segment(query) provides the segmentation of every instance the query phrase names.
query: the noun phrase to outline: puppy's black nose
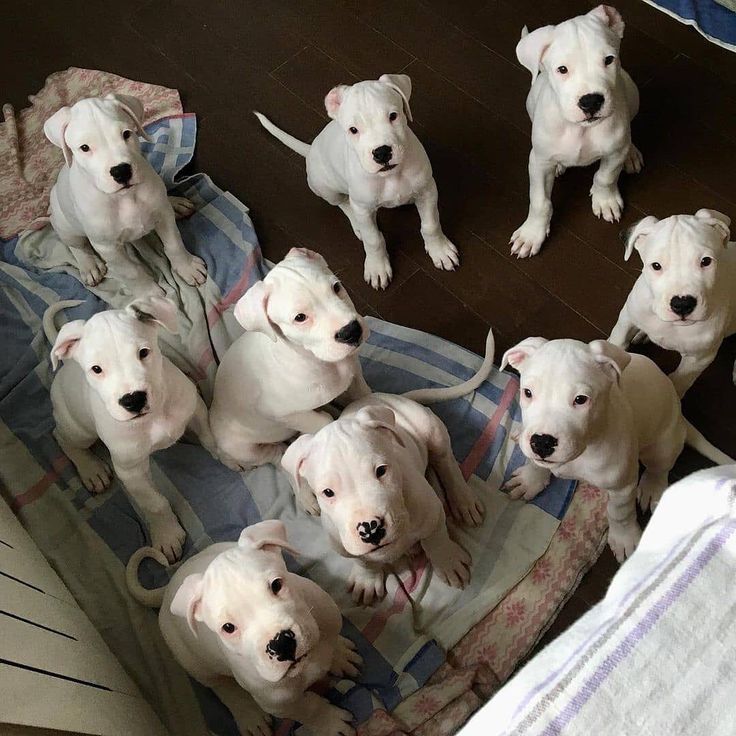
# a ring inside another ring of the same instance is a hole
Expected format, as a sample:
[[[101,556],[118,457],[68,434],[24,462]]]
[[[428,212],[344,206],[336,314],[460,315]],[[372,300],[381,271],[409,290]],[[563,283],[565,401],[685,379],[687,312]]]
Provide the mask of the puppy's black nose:
[[[132,176],[132,168],[130,164],[126,163],[122,163],[112,167],[109,172],[114,181],[120,184],[125,184],[129,182]]]
[[[378,546],[385,537],[386,533],[385,524],[383,518],[379,518],[369,521],[365,521],[358,523],[357,528],[358,533],[362,541],[373,546]]]
[[[373,149],[372,154],[373,158],[377,163],[382,164],[388,164],[392,157],[392,147],[387,145],[383,145]]]
[[[338,342],[351,345],[356,345],[360,342],[362,335],[362,328],[360,324],[357,320],[352,320],[351,322],[344,326],[337,332],[335,334],[335,340]]]
[[[123,395],[120,399],[118,403],[129,412],[133,414],[137,414],[145,407],[147,400],[147,393],[144,391],[137,391]]]
[[[541,458],[544,459],[552,455],[558,443],[557,438],[547,434],[533,434],[530,439],[530,444],[534,453]]]
[[[670,302],[670,307],[674,313],[681,317],[685,317],[694,311],[694,310],[697,305],[697,298],[690,295],[683,296],[673,296]]]
[[[295,661],[295,656],[297,644],[295,633],[291,629],[280,631],[276,636],[269,641],[266,647],[266,651],[270,658],[276,657],[278,661]]]
[[[590,93],[584,95],[579,98],[578,105],[587,115],[593,115],[600,110],[604,102],[604,95],[597,93]]]

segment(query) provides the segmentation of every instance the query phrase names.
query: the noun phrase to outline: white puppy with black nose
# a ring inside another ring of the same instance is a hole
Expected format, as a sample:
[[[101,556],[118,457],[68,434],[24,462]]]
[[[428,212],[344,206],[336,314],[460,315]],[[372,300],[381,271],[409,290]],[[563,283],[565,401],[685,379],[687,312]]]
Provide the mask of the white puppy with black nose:
[[[668,475],[686,443],[715,463],[728,464],[736,462],[709,443],[682,415],[679,400],[672,384],[655,363],[643,356],[631,354],[603,340],[586,343],[565,339],[548,341],[538,336],[524,340],[506,352],[501,363],[502,368],[509,364],[519,371],[523,428],[518,442],[528,461],[513,473],[506,485],[511,497],[531,500],[547,486],[552,476],[589,482],[608,492],[609,544],[619,562],[632,554],[642,534],[635,517],[637,496],[643,509],[656,506],[668,483]],[[646,468],[639,481],[639,462]]]
[[[284,442],[300,432],[313,433],[332,420],[330,414],[318,410],[344,394],[347,402],[371,392],[363,378],[357,352],[370,331],[339,281],[318,253],[294,247],[262,280],[251,287],[235,306],[234,316],[246,331],[227,351],[217,371],[210,420],[222,462],[238,471],[266,463],[278,463],[285,448]]]
[[[50,195],[50,221],[59,238],[69,247],[77,262],[82,281],[88,286],[96,286],[109,271],[135,293],[161,293],[160,289],[143,267],[127,255],[125,245],[155,231],[174,270],[190,285],[200,285],[206,281],[206,267],[203,261],[186,250],[175,221],[175,212],[184,215],[193,212],[192,202],[180,197],[167,198],[166,185],[140,151],[139,136],[151,141],[142,126],[143,105],[135,97],[109,93],[105,98],[88,98],[60,109],[44,123],[44,131],[48,139],[63,150],[65,161]]]
[[[425,476],[429,468],[435,471],[446,497],[448,507],[454,519],[469,526],[478,526],[483,520],[483,506],[466,483],[454,458],[447,429],[437,416],[419,403],[457,398],[477,388],[491,370],[493,359],[493,335],[489,332],[484,363],[478,373],[466,383],[456,387],[413,391],[404,395],[372,394],[348,405],[339,418],[313,435],[302,435],[288,448],[282,459],[282,466],[289,472],[299,504],[310,514],[320,514],[331,543],[339,554],[354,560],[348,585],[356,602],[370,605],[386,596],[385,578],[388,568],[420,545],[440,579],[452,587],[464,588],[469,581],[471,558],[449,535],[442,501]]]
[[[232,713],[242,736],[267,736],[271,731],[266,714],[296,720],[321,736],[353,736],[352,713],[338,708],[308,689],[328,674],[356,678],[362,660],[351,641],[340,635],[342,617],[333,599],[314,582],[288,571],[281,550],[293,551],[287,540],[283,522],[269,519],[244,529],[237,543],[216,543],[184,562],[165,588],[147,590],[138,583],[138,566],[144,557],[153,557],[164,565],[166,561],[152,548],[139,549],[129,560],[125,575],[130,593],[143,605],[160,608],[159,623],[163,637],[180,665],[197,681],[211,688]]]
[[[532,124],[532,150],[529,157],[530,203],[527,220],[511,236],[512,253],[522,258],[537,254],[548,234],[552,215],[551,194],[555,177],[569,167],[589,165],[601,160],[590,191],[594,215],[610,222],[619,221],[624,204],[616,183],[623,168],[629,173],[640,171],[643,163],[641,154],[631,141],[630,122],[638,111],[639,97],[637,87],[621,66],[619,52],[625,24],[616,9],[602,4],[588,13],[554,26],[546,26],[529,33],[525,27],[516,49],[518,60],[532,73],[532,85],[526,105]]]
[[[425,249],[438,269],[454,270],[459,263],[458,251],[443,232],[439,221],[437,188],[426,151],[407,123],[412,119],[409,104],[412,88],[410,77],[404,74],[384,74],[379,79],[334,87],[325,97],[325,107],[331,120],[310,145],[291,136],[275,126],[260,113],[255,113],[262,125],[279,140],[306,158],[307,180],[312,191],[345,213],[357,238],[363,241],[365,255],[364,280],[376,289],[385,289],[393,276],[384,238],[377,225],[378,208],[415,204],[419,213]]]
[[[61,310],[82,304],[78,301],[62,301],[48,308],[43,319],[45,334],[52,345],[51,360],[54,370],[62,360],[63,365],[54,378],[50,391],[55,422],[54,436],[63,451],[75,466],[85,488],[91,493],[100,493],[110,484],[110,468],[89,449],[99,438],[108,448],[116,474],[149,525],[152,544],[172,562],[181,555],[185,533],[166,499],[156,488],[151,477],[150,455],[175,443],[188,430],[194,433],[206,449],[214,453],[214,441],[209,428],[206,406],[192,382],[160,352],[157,333],[161,326],[173,333],[177,330],[175,306],[168,299],[152,296],[136,299],[125,308],[96,313],[90,319],[67,322],[57,333],[53,317]]]
[[[679,396],[683,396],[698,377],[714,359],[725,337],[736,333],[736,244],[729,243],[731,218],[717,211],[702,209],[691,215],[676,215],[660,220],[652,216],[646,217],[622,235],[626,244],[625,257],[627,261],[635,248],[640,253],[643,270],[628,297],[610,337],[612,343],[627,349],[632,340],[647,337],[660,347],[680,352],[682,361],[670,376]],[[736,383],[736,365],[733,378]]]

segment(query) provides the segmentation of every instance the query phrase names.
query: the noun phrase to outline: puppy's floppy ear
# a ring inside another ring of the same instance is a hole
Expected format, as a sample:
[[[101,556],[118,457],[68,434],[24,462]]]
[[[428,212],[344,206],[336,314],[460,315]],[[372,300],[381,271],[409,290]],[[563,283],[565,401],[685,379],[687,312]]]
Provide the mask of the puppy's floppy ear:
[[[297,554],[296,550],[290,545],[287,539],[285,524],[279,520],[266,520],[245,528],[241,533],[238,542],[239,547],[246,549],[264,550],[274,552],[279,552],[284,549],[292,553]]]
[[[624,34],[625,24],[621,15],[614,7],[602,4],[589,11],[588,15],[599,19],[606,25],[621,39]]]
[[[509,365],[518,370],[524,361],[547,342],[546,338],[538,337],[531,337],[522,341],[505,352],[501,362],[500,369],[502,370]]]
[[[325,107],[328,115],[331,119],[335,119],[338,114],[339,108],[343,101],[345,93],[349,89],[350,85],[339,85],[332,88],[325,97]]]
[[[292,247],[283,260],[285,260],[302,258],[311,261],[315,261],[321,263],[324,267],[328,268],[327,263],[321,254],[306,248],[300,247]]]
[[[104,99],[116,101],[119,105],[134,122],[138,135],[142,137],[148,142],[153,142],[152,138],[145,130],[142,123],[144,112],[144,107],[140,100],[132,96],[115,93],[110,93]]]
[[[60,360],[66,360],[72,358],[75,350],[82,337],[86,320],[74,320],[64,324],[60,329],[50,354],[53,371],[57,369]]]
[[[177,334],[178,330],[177,309],[173,302],[168,298],[157,296],[149,296],[136,299],[126,307],[126,311],[140,321],[147,323],[154,323],[166,329],[173,334]]]
[[[171,601],[170,608],[171,613],[176,616],[186,618],[189,627],[195,637],[197,636],[195,625],[195,620],[202,620],[199,615],[199,610],[202,598],[203,588],[203,575],[198,573],[194,573],[185,578]]]
[[[539,73],[542,59],[547,49],[551,43],[555,26],[550,25],[539,28],[530,33],[525,25],[522,31],[521,38],[516,47],[516,52],[517,58],[522,65],[529,70],[532,75],[532,82],[535,81]]]
[[[287,448],[281,459],[281,464],[284,469],[289,474],[294,490],[299,493],[311,491],[308,484],[304,478],[301,471],[303,465],[311,450],[311,446],[314,436],[309,434],[302,434]]]
[[[595,360],[600,366],[603,371],[613,380],[618,383],[623,371],[631,361],[631,355],[619,347],[605,340],[596,340],[589,343],[589,348]]]
[[[628,261],[633,252],[634,248],[639,250],[646,237],[660,220],[653,216],[647,216],[633,225],[633,226],[620,232],[619,236],[625,245],[624,260]]]
[[[695,213],[695,217],[702,220],[707,224],[715,228],[721,236],[725,245],[729,242],[730,236],[730,229],[731,219],[726,215],[718,211],[707,209],[700,209]]]
[[[236,304],[234,310],[234,315],[239,324],[247,331],[261,332],[269,337],[273,342],[277,342],[277,334],[267,312],[270,293],[270,287],[262,281],[258,281],[246,291]]]
[[[413,121],[409,100],[412,92],[412,85],[410,77],[405,74],[383,74],[378,80],[387,85],[399,93],[403,100],[406,115],[409,121]]]
[[[368,428],[389,430],[402,447],[406,447],[405,446],[396,428],[396,417],[393,411],[389,407],[378,405],[364,407],[354,415],[354,421]]]
[[[45,121],[43,129],[48,140],[58,147],[62,149],[67,166],[72,166],[73,156],[71,150],[65,140],[65,133],[71,117],[71,107],[64,106]]]

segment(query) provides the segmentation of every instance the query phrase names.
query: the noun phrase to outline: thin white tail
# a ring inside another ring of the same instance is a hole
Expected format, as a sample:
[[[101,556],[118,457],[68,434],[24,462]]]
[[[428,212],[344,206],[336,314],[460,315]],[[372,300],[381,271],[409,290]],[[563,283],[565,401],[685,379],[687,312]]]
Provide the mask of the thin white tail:
[[[47,339],[53,347],[58,335],[54,320],[56,314],[61,311],[67,308],[72,308],[84,303],[80,300],[64,300],[51,305],[45,311],[43,317],[43,328]]]
[[[709,442],[695,427],[685,420],[687,432],[686,437],[686,444],[693,448],[706,458],[719,465],[725,465],[736,464],[735,460],[721,451]]]
[[[254,111],[254,113],[264,128],[288,147],[300,154],[301,156],[306,157],[311,147],[311,145],[297,139],[276,126],[260,112]]]
[[[468,380],[461,384],[445,388],[416,389],[402,394],[406,397],[422,404],[427,404],[459,398],[477,389],[489,375],[493,367],[495,348],[495,342],[492,330],[489,330],[486,341],[485,350],[485,355],[482,365],[476,374]]]
[[[164,555],[159,551],[151,547],[143,547],[136,550],[130,558],[126,567],[125,575],[128,589],[132,597],[141,604],[150,608],[160,608],[164,597],[165,586],[157,589],[147,589],[140,585],[138,578],[138,568],[142,560],[148,557],[152,558],[165,567],[168,567],[168,562]]]

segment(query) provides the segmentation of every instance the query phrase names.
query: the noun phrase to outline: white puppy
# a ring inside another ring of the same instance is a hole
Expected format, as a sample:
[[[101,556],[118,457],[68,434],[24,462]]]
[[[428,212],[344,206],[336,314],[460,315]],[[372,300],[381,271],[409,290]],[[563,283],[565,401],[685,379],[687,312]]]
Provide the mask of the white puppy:
[[[630,121],[638,112],[639,99],[638,90],[628,74],[620,67],[619,50],[625,24],[617,10],[609,6],[601,5],[587,13],[554,26],[546,26],[529,33],[524,29],[516,50],[518,59],[532,74],[532,87],[527,99],[527,110],[532,121],[532,149],[529,160],[530,204],[527,220],[511,236],[512,253],[522,258],[537,254],[549,232],[552,210],[551,193],[555,177],[571,166],[586,166],[600,160],[591,191],[593,213],[609,222],[619,221],[624,204],[616,182],[623,167],[629,173],[641,171],[642,155],[631,142]]]
[[[54,370],[61,359],[65,363],[55,376],[50,390],[55,422],[54,438],[74,465],[85,487],[92,493],[102,492],[109,484],[111,477],[109,466],[88,449],[99,439],[108,447],[114,469],[125,489],[137,504],[150,528],[152,545],[172,561],[180,556],[185,534],[168,502],[154,486],[150,470],[150,454],[173,445],[189,428],[212,453],[215,444],[209,428],[206,407],[192,382],[162,354],[158,346],[157,330],[161,325],[171,332],[176,332],[176,309],[168,299],[152,296],[135,300],[125,308],[96,313],[90,319],[67,322],[57,334],[53,318],[58,311],[83,303],[78,301],[62,301],[48,308],[43,319],[45,334],[52,345],[51,360]]]
[[[278,128],[260,113],[255,113],[263,126],[279,140],[306,158],[308,184],[314,193],[341,209],[347,216],[355,234],[364,243],[365,255],[364,280],[376,289],[384,289],[390,283],[392,272],[384,238],[377,226],[377,209],[414,203],[418,209],[426,251],[438,269],[453,270],[460,262],[456,248],[443,233],[439,221],[437,188],[425,149],[407,124],[412,119],[409,104],[412,80],[405,74],[384,74],[379,79],[334,87],[325,98],[326,110],[331,120],[310,145],[298,140]]]
[[[124,95],[109,94],[103,98],[89,98],[61,108],[44,123],[44,131],[48,139],[63,150],[65,161],[50,195],[50,221],[58,236],[71,250],[76,259],[82,280],[87,286],[95,286],[104,278],[108,270],[135,292],[161,292],[143,267],[127,256],[125,245],[155,230],[175,271],[190,285],[204,284],[206,277],[206,267],[203,261],[186,250],[175,221],[175,209],[180,214],[189,214],[194,206],[184,198],[168,198],[164,182],[140,152],[139,135],[150,141],[141,124],[143,107],[136,98]]]
[[[290,473],[297,498],[307,513],[321,513],[323,524],[336,551],[355,560],[348,583],[355,601],[369,605],[385,596],[385,577],[388,568],[420,544],[440,579],[451,586],[464,588],[470,578],[471,556],[449,537],[443,503],[425,476],[430,467],[435,471],[444,490],[450,512],[456,520],[477,527],[483,519],[483,506],[466,483],[454,458],[447,429],[436,415],[418,403],[456,398],[474,390],[491,371],[493,359],[493,335],[489,333],[483,366],[469,382],[447,389],[416,390],[403,395],[373,394],[348,405],[339,419],[312,435],[302,435],[286,450],[281,464]]]
[[[513,498],[533,499],[549,483],[551,475],[588,482],[608,492],[609,543],[618,560],[622,561],[633,552],[641,535],[636,516],[637,493],[642,508],[654,507],[668,484],[668,474],[686,443],[714,462],[725,465],[736,462],[714,447],[682,416],[679,400],[671,383],[655,363],[643,356],[631,354],[601,339],[587,344],[575,340],[561,339],[548,341],[540,337],[526,339],[505,353],[501,366],[511,365],[520,372],[521,405],[523,426],[519,441],[527,462],[513,473],[506,486]],[[639,482],[639,461],[646,467]]]
[[[678,368],[670,376],[679,395],[683,396],[697,378],[714,359],[724,338],[736,332],[736,244],[729,244],[730,218],[716,211],[701,209],[693,215],[677,215],[660,220],[652,216],[646,217],[625,233],[625,260],[636,249],[640,254],[644,268],[628,297],[610,337],[612,343],[627,349],[632,339],[640,340],[646,336],[661,347],[679,352],[682,357]],[[736,383],[736,365],[733,378]]]
[[[359,316],[345,290],[318,253],[294,247],[262,280],[251,287],[235,306],[235,317],[246,331],[228,350],[217,371],[210,420],[222,461],[237,471],[269,462],[278,463],[285,448],[284,442],[300,432],[315,432],[331,420],[330,414],[316,410],[344,394],[349,401],[371,392],[362,375],[357,351],[369,332],[363,318]]]
[[[217,543],[184,562],[164,589],[147,590],[138,583],[138,566],[144,557],[153,557],[164,565],[166,561],[153,548],[140,548],[128,562],[125,575],[130,593],[143,605],[160,608],[159,623],[163,637],[180,665],[197,681],[210,688],[230,710],[243,736],[265,736],[271,732],[265,713],[299,721],[321,736],[351,736],[355,731],[349,724],[353,716],[308,689],[328,673],[355,678],[362,660],[351,641],[340,635],[342,621],[340,611],[329,595],[313,582],[287,570],[280,550],[291,550],[282,521],[268,520],[244,529],[237,543]]]

